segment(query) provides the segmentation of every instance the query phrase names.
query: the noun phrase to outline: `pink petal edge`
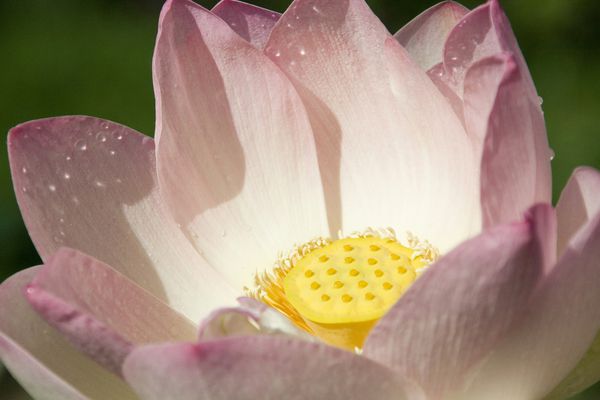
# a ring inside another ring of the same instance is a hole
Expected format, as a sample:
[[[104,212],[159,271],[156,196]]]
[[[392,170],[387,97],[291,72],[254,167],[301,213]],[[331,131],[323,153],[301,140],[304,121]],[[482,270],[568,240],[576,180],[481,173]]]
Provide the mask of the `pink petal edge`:
[[[396,376],[392,371],[365,358],[333,347],[279,336],[252,336],[218,340],[193,344],[172,344],[142,347],[135,350],[127,359],[124,366],[124,373],[127,380],[142,398],[149,400],[232,400],[267,400],[344,399],[348,400],[369,399],[378,400],[397,399],[424,400],[419,389]],[[159,379],[166,374],[170,376],[169,380]]]

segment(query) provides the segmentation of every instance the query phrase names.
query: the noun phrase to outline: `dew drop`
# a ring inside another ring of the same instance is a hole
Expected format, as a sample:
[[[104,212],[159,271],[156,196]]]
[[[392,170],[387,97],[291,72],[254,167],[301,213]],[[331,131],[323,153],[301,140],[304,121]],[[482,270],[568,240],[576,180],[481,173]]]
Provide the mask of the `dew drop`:
[[[549,151],[549,160],[552,161],[553,161],[555,157],[555,153],[553,149],[550,148]]]
[[[65,180],[69,180],[71,177],[72,176],[68,173],[64,173],[63,176]]]
[[[539,104],[542,105],[543,103],[543,98],[540,96],[538,96]]]
[[[72,157],[71,159],[71,156],[66,156],[65,159],[67,161],[71,161]]]
[[[86,151],[87,149],[87,143],[83,140],[79,140],[75,142],[75,148],[78,150],[82,151]]]
[[[110,149],[109,154],[112,156],[116,155],[116,151],[112,150],[111,151]]]
[[[121,133],[117,132],[113,132],[112,137],[117,140],[121,140],[123,139],[123,135]]]
[[[96,187],[101,188],[105,188],[106,186],[106,184],[105,183],[98,180],[99,181],[95,181],[95,183],[94,183]]]
[[[28,171],[26,167],[23,167],[22,169],[22,173],[25,174],[27,174]]]
[[[97,132],[96,138],[98,141],[103,142],[103,143],[107,141],[107,138],[105,133],[103,132],[99,132],[98,134]]]
[[[54,184],[50,184],[49,183],[48,188],[51,192],[55,192],[56,190],[56,186]]]
[[[301,48],[299,52],[302,56],[306,55],[306,51],[303,47],[302,50]]]

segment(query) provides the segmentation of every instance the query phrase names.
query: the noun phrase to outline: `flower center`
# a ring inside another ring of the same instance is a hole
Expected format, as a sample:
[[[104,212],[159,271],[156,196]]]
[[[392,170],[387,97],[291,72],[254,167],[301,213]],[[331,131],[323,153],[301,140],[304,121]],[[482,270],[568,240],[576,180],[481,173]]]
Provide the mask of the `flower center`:
[[[409,242],[409,247],[400,244],[393,234],[388,236],[374,235],[370,230],[368,234],[336,240],[320,239],[295,249],[290,257],[281,259],[272,273],[257,277],[258,290],[254,295],[266,303],[278,309],[298,325],[329,344],[352,350],[360,349],[369,332],[375,324],[395,303],[417,278],[420,272],[430,264],[437,256],[435,249],[429,245],[423,246],[417,241]]]

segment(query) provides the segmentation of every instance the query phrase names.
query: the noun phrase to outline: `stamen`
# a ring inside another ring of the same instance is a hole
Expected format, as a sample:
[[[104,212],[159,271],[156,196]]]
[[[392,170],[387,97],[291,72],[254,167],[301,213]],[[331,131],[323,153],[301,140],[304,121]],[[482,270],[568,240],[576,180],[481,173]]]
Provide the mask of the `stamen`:
[[[408,234],[407,246],[401,245],[392,229],[375,230],[369,229],[334,241],[326,238],[319,238],[297,247],[286,257],[281,256],[272,270],[255,277],[256,289],[247,293],[280,311],[299,327],[331,344],[348,349],[360,348],[370,330],[426,268],[438,258],[439,252],[427,242],[419,241],[413,234]]]

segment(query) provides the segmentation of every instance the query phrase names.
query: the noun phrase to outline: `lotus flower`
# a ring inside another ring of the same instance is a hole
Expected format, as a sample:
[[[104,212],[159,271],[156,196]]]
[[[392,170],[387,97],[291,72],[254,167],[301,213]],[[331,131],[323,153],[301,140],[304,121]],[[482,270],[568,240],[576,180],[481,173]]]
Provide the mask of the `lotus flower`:
[[[13,180],[22,215],[44,264],[13,275],[0,286],[0,359],[36,399],[409,399],[563,399],[600,380],[597,333],[600,327],[600,173],[588,167],[575,170],[555,209],[551,205],[550,155],[539,99],[511,28],[497,1],[491,1],[471,11],[447,1],[427,10],[392,37],[362,0],[295,0],[283,15],[235,1],[223,0],[210,12],[187,0],[168,0],[162,12],[153,65],[157,117],[155,141],[121,125],[90,117],[61,117],[23,123],[9,133],[9,152]]]

